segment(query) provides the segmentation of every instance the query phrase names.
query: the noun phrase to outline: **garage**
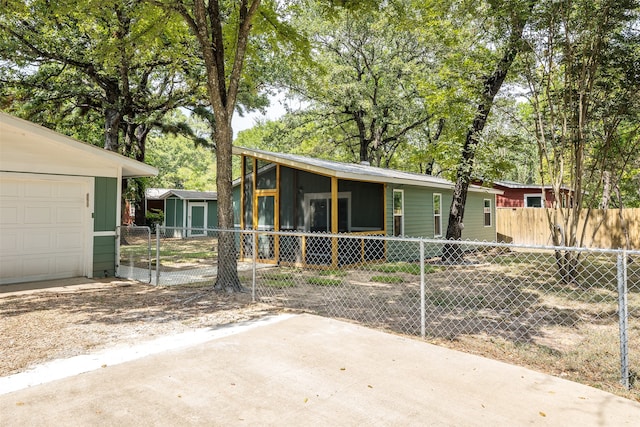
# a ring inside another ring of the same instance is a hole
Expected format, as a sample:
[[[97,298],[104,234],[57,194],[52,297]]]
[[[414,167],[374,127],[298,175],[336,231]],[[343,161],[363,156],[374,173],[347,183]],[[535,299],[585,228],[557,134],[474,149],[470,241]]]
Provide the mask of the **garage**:
[[[88,238],[90,231],[88,217],[88,199],[90,191],[90,183],[88,179],[63,179],[53,176],[24,176],[3,174],[0,184],[0,227],[2,234],[0,241],[0,271],[2,271],[2,284],[28,280],[28,281],[79,276],[89,275]]]
[[[121,210],[121,188],[123,179],[158,174],[155,168],[120,155],[73,139],[30,122],[0,112],[0,285],[23,282],[74,277],[101,277],[115,275],[118,255],[118,229]]]

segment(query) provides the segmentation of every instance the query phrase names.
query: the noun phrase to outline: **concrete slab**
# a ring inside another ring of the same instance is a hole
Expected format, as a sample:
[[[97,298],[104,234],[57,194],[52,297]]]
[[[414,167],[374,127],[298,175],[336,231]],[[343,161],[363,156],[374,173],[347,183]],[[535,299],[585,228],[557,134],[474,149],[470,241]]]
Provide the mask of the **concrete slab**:
[[[67,425],[142,425],[417,425],[455,426],[548,425],[612,426],[639,425],[640,404],[599,390],[518,367],[335,320],[308,315],[300,315],[186,348],[176,349],[0,396],[0,425]]]

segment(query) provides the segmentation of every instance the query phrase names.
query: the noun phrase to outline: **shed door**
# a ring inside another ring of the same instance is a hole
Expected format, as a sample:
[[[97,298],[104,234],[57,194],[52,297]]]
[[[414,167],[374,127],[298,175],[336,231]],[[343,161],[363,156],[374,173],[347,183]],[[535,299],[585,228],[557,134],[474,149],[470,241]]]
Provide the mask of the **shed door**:
[[[91,234],[90,230],[89,185],[90,178],[40,177],[32,175],[1,174],[0,182],[0,284],[83,276],[90,275],[88,264],[92,259]]]
[[[207,233],[204,229],[207,227],[206,221],[207,213],[207,204],[202,202],[197,202],[195,203],[189,203],[189,215],[188,220],[189,236],[203,236]]]

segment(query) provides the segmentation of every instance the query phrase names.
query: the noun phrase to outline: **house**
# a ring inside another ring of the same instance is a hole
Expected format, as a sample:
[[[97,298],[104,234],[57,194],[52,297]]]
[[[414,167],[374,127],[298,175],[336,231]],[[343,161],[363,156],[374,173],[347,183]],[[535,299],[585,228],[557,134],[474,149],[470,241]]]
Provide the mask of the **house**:
[[[497,207],[502,208],[545,207],[550,208],[554,206],[554,197],[552,185],[525,184],[509,181],[494,181],[493,188],[500,190],[504,193],[497,196],[496,203]],[[570,206],[571,202],[570,189],[564,186],[561,189],[561,199],[563,207]]]
[[[115,275],[117,247],[116,230],[121,218],[121,197],[122,179],[157,175],[157,169],[140,162],[73,139],[33,123],[0,112],[0,284],[83,276],[88,277],[102,277]]]
[[[432,238],[444,238],[454,186],[450,181],[435,177],[357,164],[351,164],[246,148],[234,147],[234,154],[241,157],[241,177],[234,189],[234,214],[240,228],[267,231],[294,231],[341,234],[352,236],[406,236]],[[330,241],[322,237],[297,238],[293,236],[279,236],[266,233],[258,236],[257,249],[261,262],[327,265],[340,265],[386,258],[394,251],[382,244],[380,240],[348,238]],[[471,240],[496,241],[495,214],[495,198],[500,191],[471,185],[468,195],[465,214],[463,238]],[[250,236],[246,236],[240,248],[242,258],[250,256]]]
[[[206,235],[206,229],[218,228],[217,199],[217,193],[213,192],[206,192],[170,189],[158,197],[164,201],[163,211],[164,213],[164,225],[168,236],[173,237],[193,237]]]

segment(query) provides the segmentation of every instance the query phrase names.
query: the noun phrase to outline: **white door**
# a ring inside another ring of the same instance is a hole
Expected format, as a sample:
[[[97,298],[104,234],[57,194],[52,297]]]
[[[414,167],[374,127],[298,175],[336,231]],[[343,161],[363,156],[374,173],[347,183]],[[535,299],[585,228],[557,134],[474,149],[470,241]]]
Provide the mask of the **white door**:
[[[91,178],[41,177],[34,175],[0,174],[0,284],[83,276],[90,275],[89,266],[92,256],[90,221],[91,215],[89,190]]]

